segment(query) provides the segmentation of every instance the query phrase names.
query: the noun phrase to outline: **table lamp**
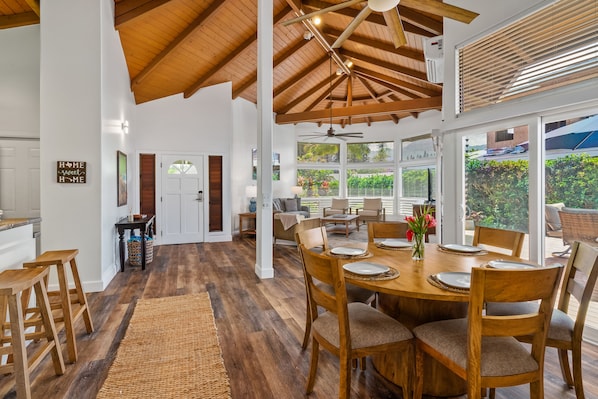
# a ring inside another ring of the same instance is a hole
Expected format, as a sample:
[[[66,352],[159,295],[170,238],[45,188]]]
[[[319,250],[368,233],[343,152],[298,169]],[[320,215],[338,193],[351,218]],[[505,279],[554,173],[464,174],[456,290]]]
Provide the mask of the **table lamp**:
[[[256,212],[256,206],[257,186],[247,186],[246,189],[246,197],[250,198],[249,205],[249,211],[252,212]]]
[[[293,186],[291,187],[291,191],[295,196],[296,199],[300,193],[301,194],[303,192],[303,188],[300,186]]]

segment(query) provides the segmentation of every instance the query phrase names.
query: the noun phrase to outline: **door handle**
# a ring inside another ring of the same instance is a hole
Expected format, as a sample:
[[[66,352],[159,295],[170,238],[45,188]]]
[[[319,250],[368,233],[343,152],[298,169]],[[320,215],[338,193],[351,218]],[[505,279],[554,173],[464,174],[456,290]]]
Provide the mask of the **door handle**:
[[[196,201],[203,202],[203,191],[198,191],[198,195],[196,199]]]

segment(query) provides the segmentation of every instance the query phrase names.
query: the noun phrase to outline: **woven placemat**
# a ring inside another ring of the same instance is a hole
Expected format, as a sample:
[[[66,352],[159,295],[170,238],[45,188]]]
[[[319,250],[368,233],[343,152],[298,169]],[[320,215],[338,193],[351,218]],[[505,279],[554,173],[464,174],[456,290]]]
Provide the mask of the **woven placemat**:
[[[466,294],[469,294],[469,289],[464,289],[447,286],[438,280],[435,275],[430,275],[427,277],[427,281],[434,286],[438,288],[454,292]]]
[[[442,252],[456,255],[465,256],[476,256],[485,255],[489,252],[485,250],[481,250],[477,252],[462,252],[450,250],[445,249],[437,245],[437,249]]]
[[[374,243],[376,247],[387,250],[404,251],[411,251],[412,249],[412,247],[411,246],[405,247],[393,247],[385,245],[381,242]]]
[[[107,378],[96,398],[103,399],[125,398],[129,399],[166,398],[201,399],[231,399],[229,379],[223,361],[210,300],[208,293],[201,294],[138,300],[124,338],[121,342],[115,359],[108,373]]]
[[[391,280],[399,277],[400,273],[396,268],[389,267],[389,271],[381,274],[367,276],[358,274],[345,270],[345,276],[350,279],[368,281],[378,281]]]
[[[331,250],[327,250],[326,252],[325,250],[325,255],[341,259],[365,259],[369,258],[373,256],[373,254],[368,251],[361,255],[344,255],[334,254],[329,251]]]

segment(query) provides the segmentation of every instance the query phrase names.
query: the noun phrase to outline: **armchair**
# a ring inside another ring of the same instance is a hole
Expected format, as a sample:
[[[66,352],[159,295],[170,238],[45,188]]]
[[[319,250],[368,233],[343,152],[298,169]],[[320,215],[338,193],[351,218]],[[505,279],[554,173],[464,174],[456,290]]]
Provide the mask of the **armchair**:
[[[584,242],[594,246],[598,246],[598,210],[594,209],[584,209],[563,207],[559,212],[560,221],[561,221],[563,243],[569,247],[564,251],[559,253],[553,253],[553,256],[562,256],[569,253],[572,245],[574,241]]]
[[[349,208],[349,203],[348,199],[344,199],[332,198],[332,202],[330,207],[323,207],[323,216],[325,217],[330,215],[339,214],[344,214],[351,213],[351,208]]]
[[[360,208],[356,209],[356,214],[360,216],[359,220],[364,222],[369,221],[385,221],[385,210],[383,206],[381,198],[364,198],[363,208],[359,209]]]

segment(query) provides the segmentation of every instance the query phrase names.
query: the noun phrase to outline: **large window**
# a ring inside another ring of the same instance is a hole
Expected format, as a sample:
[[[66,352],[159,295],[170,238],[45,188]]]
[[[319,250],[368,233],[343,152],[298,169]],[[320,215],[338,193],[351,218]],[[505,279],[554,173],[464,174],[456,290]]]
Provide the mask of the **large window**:
[[[413,205],[428,202],[433,202],[436,198],[436,151],[434,143],[434,138],[429,135],[425,135],[401,140],[400,181],[400,193],[398,207],[399,213],[403,215],[411,215],[413,212]]]
[[[394,184],[394,174],[395,170],[394,161],[394,142],[378,142],[376,143],[353,143],[347,144],[347,189],[348,197],[358,198],[371,197],[386,197],[387,200],[393,198]],[[389,208],[386,212],[390,212]]]

